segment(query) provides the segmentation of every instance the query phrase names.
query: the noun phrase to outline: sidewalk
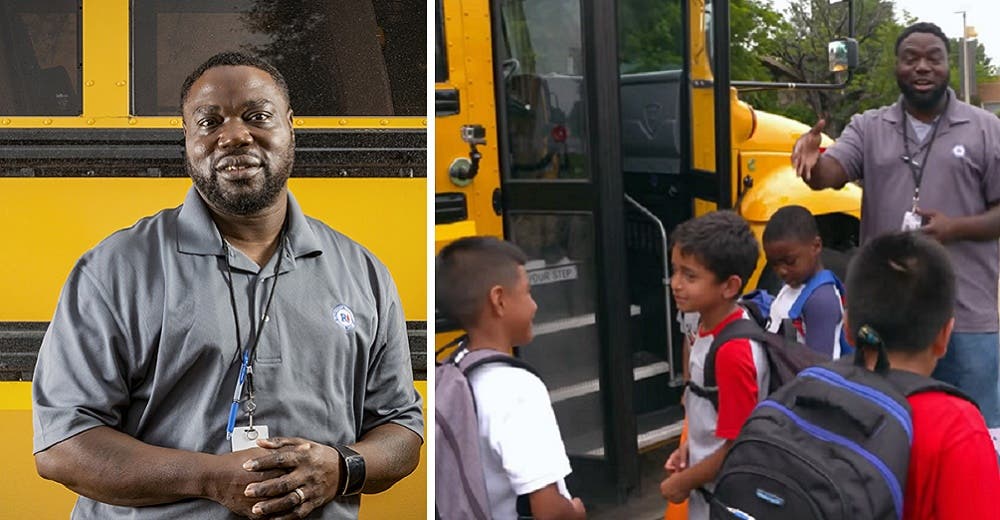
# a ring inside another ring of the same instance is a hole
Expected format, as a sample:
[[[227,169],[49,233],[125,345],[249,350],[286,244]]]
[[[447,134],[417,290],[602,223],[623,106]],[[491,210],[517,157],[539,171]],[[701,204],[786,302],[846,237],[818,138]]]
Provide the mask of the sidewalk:
[[[647,453],[640,456],[640,480],[638,488],[631,493],[625,503],[616,505],[614,497],[595,497],[590,499],[584,498],[588,513],[588,519],[601,520],[662,520],[667,502],[659,493],[659,484],[665,476],[663,465],[669,455],[676,447],[675,442],[664,447]]]

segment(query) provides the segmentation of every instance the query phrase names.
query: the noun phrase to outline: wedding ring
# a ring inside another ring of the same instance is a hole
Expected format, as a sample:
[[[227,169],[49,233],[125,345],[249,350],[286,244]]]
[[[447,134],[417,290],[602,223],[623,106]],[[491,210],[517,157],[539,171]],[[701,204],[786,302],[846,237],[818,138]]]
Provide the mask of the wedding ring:
[[[294,492],[299,498],[299,502],[298,503],[300,504],[304,502],[306,498],[304,493],[302,489],[300,488],[296,488],[295,487]]]

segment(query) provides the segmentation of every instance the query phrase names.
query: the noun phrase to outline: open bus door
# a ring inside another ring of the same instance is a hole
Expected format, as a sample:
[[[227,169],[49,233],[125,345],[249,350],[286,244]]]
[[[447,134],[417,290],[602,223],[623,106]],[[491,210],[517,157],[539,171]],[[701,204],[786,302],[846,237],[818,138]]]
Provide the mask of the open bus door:
[[[620,497],[637,482],[637,435],[633,401],[633,375],[666,370],[660,358],[635,364],[633,343],[643,309],[629,302],[624,229],[624,198],[621,169],[617,55],[614,38],[616,23],[615,3],[562,0],[549,1],[495,0],[492,5],[493,38],[504,234],[526,252],[533,295],[538,304],[532,343],[519,349],[518,355],[533,365],[545,380],[574,472],[569,484],[573,492],[587,496],[601,489],[616,489]]]

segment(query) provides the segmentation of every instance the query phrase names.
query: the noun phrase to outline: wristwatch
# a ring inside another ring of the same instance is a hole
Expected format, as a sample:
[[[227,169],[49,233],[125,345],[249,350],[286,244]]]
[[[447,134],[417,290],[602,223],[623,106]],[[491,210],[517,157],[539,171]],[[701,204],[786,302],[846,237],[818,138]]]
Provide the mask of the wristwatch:
[[[352,449],[346,446],[334,446],[334,449],[338,452],[343,463],[341,480],[343,484],[340,489],[339,496],[350,496],[359,494],[364,486],[366,474],[364,458],[358,453]]]

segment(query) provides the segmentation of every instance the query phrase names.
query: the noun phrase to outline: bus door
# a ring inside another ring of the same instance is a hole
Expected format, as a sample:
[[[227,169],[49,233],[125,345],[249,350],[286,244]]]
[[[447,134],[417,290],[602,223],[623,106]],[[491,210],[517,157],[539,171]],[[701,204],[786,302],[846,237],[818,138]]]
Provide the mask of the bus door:
[[[535,367],[545,381],[574,471],[569,484],[572,492],[588,497],[599,488],[616,490],[620,497],[637,482],[636,425],[632,401],[633,367],[633,339],[644,309],[629,303],[624,232],[624,199],[621,168],[617,60],[613,36],[615,24],[614,3],[569,0],[494,0],[492,7],[494,60],[505,237],[520,246],[529,258],[526,266],[538,306],[532,342],[519,348],[517,354]]]
[[[689,97],[689,66],[685,57],[687,30],[687,2],[683,0],[620,0],[618,4],[619,82],[621,104],[622,162],[626,205],[625,232],[630,305],[641,308],[637,337],[632,342],[635,367],[634,382],[634,411],[637,422],[638,448],[640,452],[656,449],[678,437],[683,426],[683,411],[680,405],[683,383],[682,335],[677,324],[669,286],[669,234],[677,225],[693,216],[693,200],[714,188],[711,182],[696,183],[691,167],[691,147]]]

